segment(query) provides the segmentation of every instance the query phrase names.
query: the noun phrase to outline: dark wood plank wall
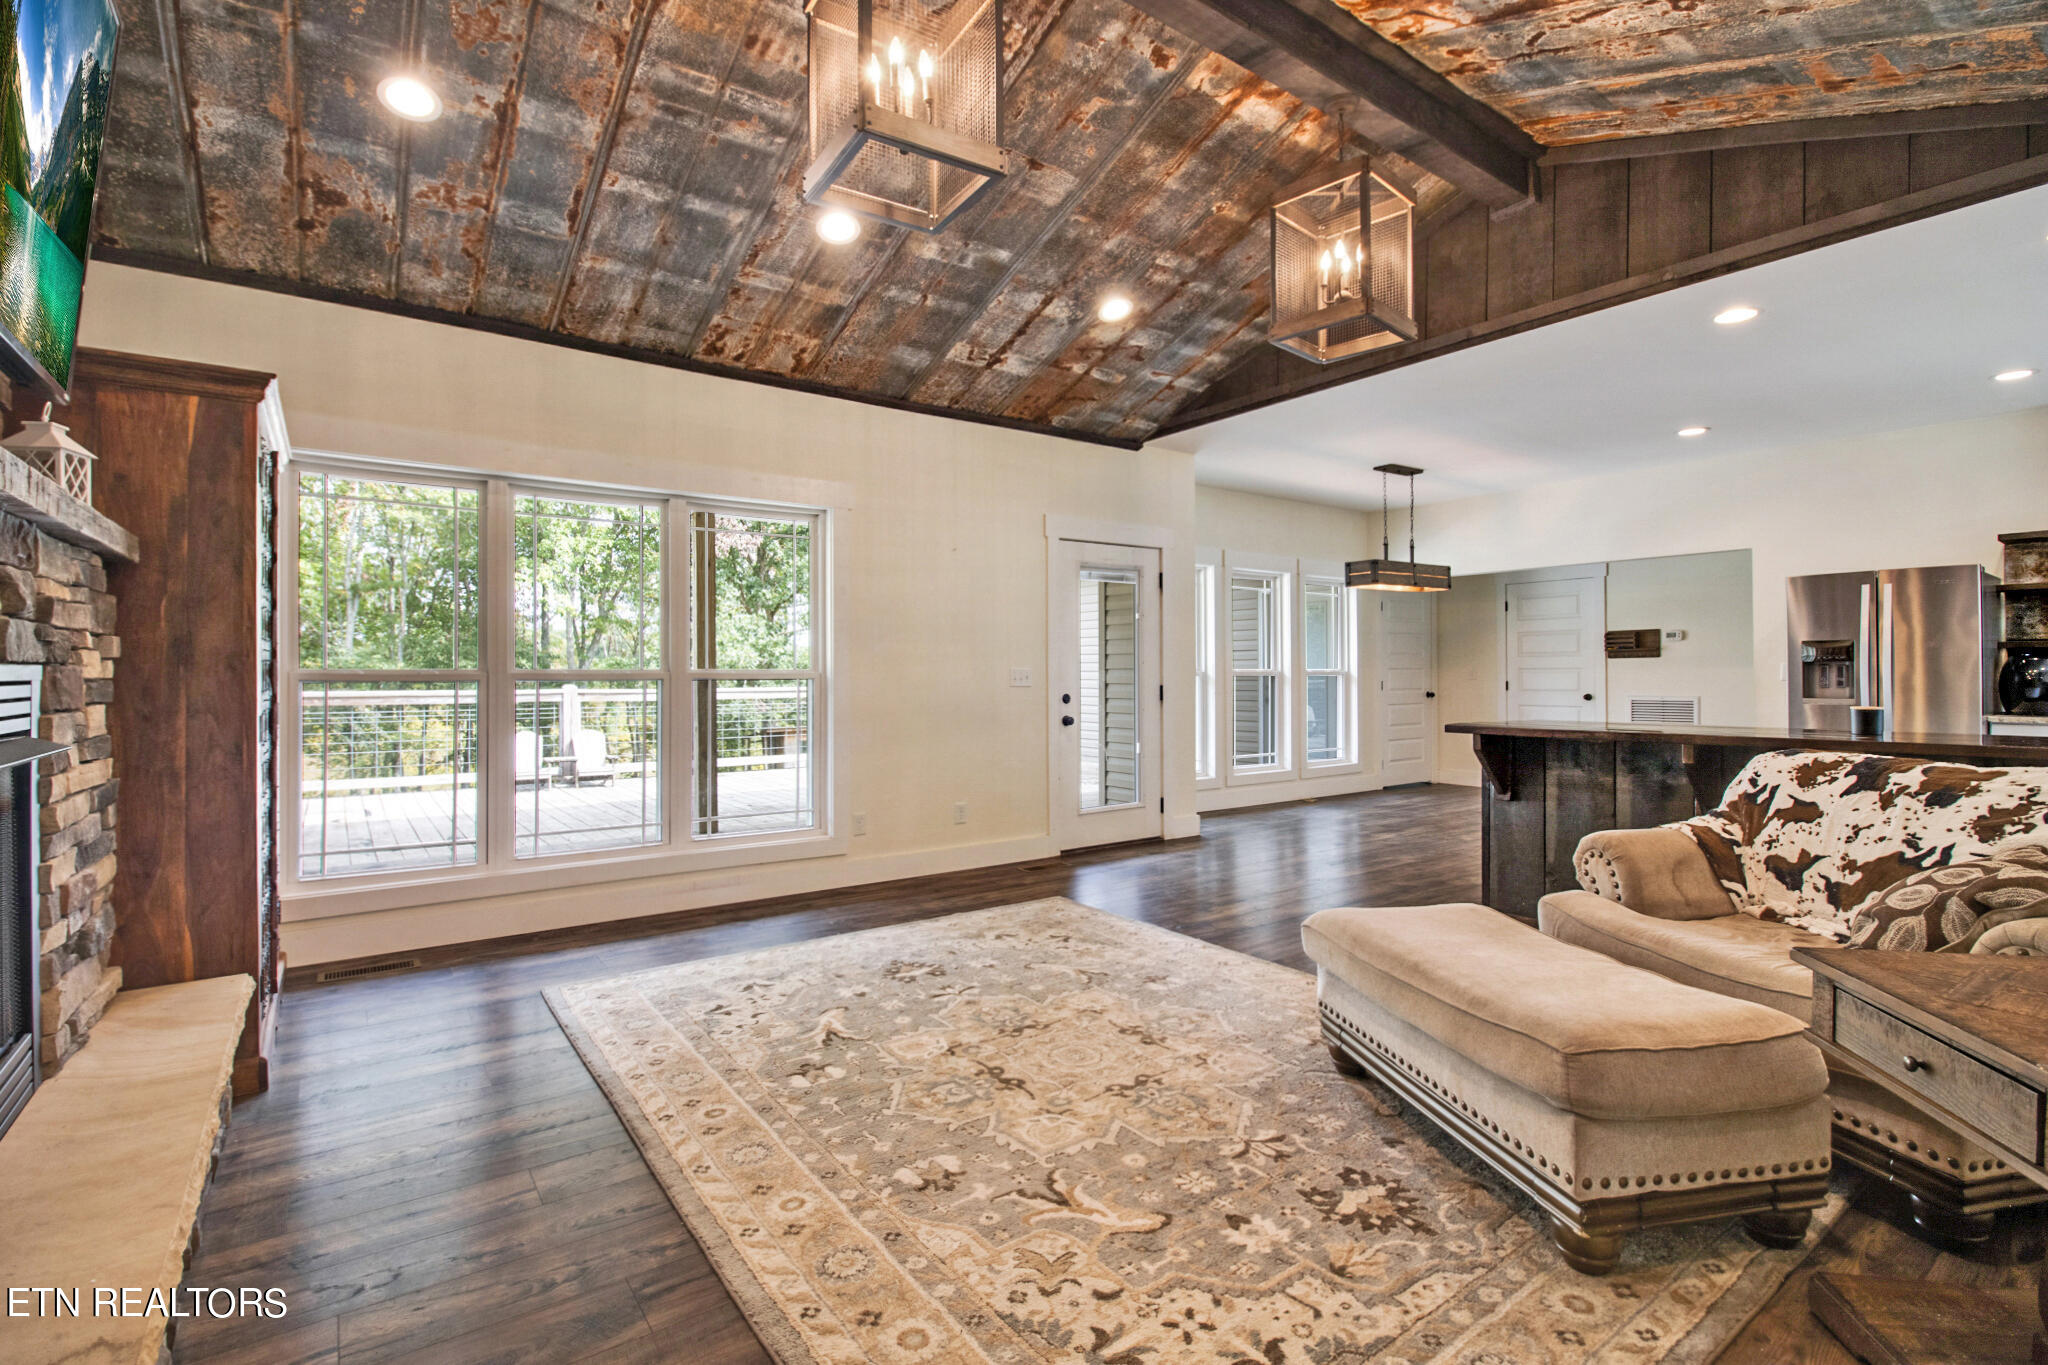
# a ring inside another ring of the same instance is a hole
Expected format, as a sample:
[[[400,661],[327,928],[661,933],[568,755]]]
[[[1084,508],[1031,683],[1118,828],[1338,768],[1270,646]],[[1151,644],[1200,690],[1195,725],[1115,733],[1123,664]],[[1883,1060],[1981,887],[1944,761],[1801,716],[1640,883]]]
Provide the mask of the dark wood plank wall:
[[[258,539],[257,408],[271,375],[87,351],[79,352],[68,419],[79,439],[97,454],[94,500],[100,510],[138,535],[142,549],[137,563],[108,565],[123,645],[109,718],[119,796],[114,958],[131,988],[258,971],[259,906],[257,549]],[[237,1064],[237,1092],[261,1087],[260,1022],[253,1001]]]
[[[1168,430],[1279,398],[1305,385],[1370,373],[1434,353],[1429,343],[1479,341],[1497,329],[1561,319],[1582,296],[1607,289],[1613,296],[1583,300],[1590,309],[1689,282],[1685,268],[1709,256],[2048,155],[2048,124],[1735,147],[1645,157],[1579,161],[1545,167],[1537,203],[1495,213],[1473,200],[1456,204],[1420,226],[1417,254],[1417,312],[1422,342],[1323,368],[1267,346],[1250,355],[1169,422]],[[1518,317],[1547,308],[1554,316]]]

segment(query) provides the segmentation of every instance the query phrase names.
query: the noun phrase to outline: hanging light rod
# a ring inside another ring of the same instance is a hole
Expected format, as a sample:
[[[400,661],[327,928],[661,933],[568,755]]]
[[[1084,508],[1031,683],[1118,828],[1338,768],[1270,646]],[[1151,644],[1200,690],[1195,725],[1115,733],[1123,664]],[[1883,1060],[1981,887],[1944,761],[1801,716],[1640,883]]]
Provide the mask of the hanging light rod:
[[[1424,472],[1421,468],[1391,462],[1374,468],[1382,474],[1382,557],[1350,562],[1346,564],[1346,582],[1348,587],[1384,591],[1429,592],[1449,590],[1451,583],[1450,566],[1417,563],[1415,556],[1415,521],[1414,478]],[[1408,479],[1409,497],[1408,522],[1409,534],[1408,557],[1405,561],[1391,558],[1388,483],[1390,475]]]

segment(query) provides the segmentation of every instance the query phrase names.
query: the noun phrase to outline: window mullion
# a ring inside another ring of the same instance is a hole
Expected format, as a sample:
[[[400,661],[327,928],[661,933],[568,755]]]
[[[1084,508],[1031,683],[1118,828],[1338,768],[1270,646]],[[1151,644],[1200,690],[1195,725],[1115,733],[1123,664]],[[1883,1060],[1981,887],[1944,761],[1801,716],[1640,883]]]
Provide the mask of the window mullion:
[[[486,480],[480,522],[482,610],[479,614],[479,649],[484,681],[479,724],[479,785],[482,795],[479,864],[497,871],[514,867],[515,844],[514,739],[517,689],[514,672],[515,571],[513,494],[506,480]]]

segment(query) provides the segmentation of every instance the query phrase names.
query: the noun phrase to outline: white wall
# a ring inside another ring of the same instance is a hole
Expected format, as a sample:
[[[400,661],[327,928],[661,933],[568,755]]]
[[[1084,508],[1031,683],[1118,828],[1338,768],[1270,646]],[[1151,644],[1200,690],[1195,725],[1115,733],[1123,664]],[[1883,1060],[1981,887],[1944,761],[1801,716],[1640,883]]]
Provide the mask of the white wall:
[[[1419,509],[1419,552],[1431,562],[1449,562],[1464,585],[1475,577],[1540,566],[1748,549],[1751,556],[1751,678],[1747,711],[1715,723],[1782,725],[1785,693],[1777,662],[1783,656],[1786,578],[1811,573],[1971,562],[1999,565],[1998,533],[2035,528],[2048,504],[2048,407],[2011,414],[1759,453],[1696,460],[1553,484],[1525,491],[1425,505]],[[1443,720],[1496,718],[1497,702],[1472,716],[1446,695]],[[1439,677],[1446,682],[1455,642],[1440,623]]]
[[[1332,566],[1377,553],[1377,520],[1367,512],[1198,484],[1195,498],[1196,542],[1204,551],[1218,552],[1261,568],[1285,561],[1303,561]],[[1311,773],[1298,765],[1294,775],[1233,781],[1228,775],[1228,752],[1219,757],[1219,776],[1197,791],[1197,809],[1204,813],[1375,790],[1380,787],[1376,713],[1377,651],[1373,594],[1346,593],[1359,652],[1358,764],[1336,773]],[[1297,623],[1289,638],[1298,637],[1300,574],[1296,573],[1290,607]],[[1220,744],[1228,744],[1227,713],[1219,707]],[[1228,687],[1227,675],[1219,671],[1219,689]]]
[[[1195,491],[1195,526],[1197,543],[1204,547],[1268,555],[1339,561],[1364,558],[1377,551],[1377,516],[1361,511],[1198,484]]]
[[[1499,719],[1501,712],[1501,651],[1503,575],[1462,573],[1454,559],[1452,588],[1436,596],[1436,683],[1439,722]],[[1480,772],[1469,735],[1439,733],[1436,780],[1478,786]]]
[[[1608,720],[1627,722],[1630,695],[1698,696],[1701,724],[1742,725],[1753,724],[1753,591],[1750,550],[1609,561],[1606,579],[1606,629],[1684,629],[1684,641],[1663,641],[1658,658],[1609,659],[1606,664]]]
[[[293,907],[284,945],[296,965],[1043,856],[1054,851],[1047,831],[1046,514],[1165,527],[1167,564],[1193,561],[1195,500],[1190,456],[1162,451],[1129,452],[774,389],[381,314],[103,264],[94,267],[80,335],[84,345],[276,372],[295,447],[485,470],[828,506],[833,509],[834,701],[842,813],[865,812],[869,831],[836,856],[309,920]],[[1165,712],[1167,833],[1195,833],[1191,711],[1183,688]],[[1163,657],[1192,657],[1190,585],[1186,574],[1169,576]],[[1031,667],[1036,687],[1011,688],[1010,668]],[[968,803],[968,824],[953,823],[954,802]]]

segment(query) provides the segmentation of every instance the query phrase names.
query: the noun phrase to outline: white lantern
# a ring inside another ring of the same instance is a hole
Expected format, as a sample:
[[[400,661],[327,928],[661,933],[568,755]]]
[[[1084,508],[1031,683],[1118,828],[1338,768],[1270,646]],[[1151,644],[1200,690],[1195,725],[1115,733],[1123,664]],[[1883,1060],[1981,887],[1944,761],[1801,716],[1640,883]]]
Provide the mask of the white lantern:
[[[1419,336],[1413,313],[1413,193],[1361,157],[1284,189],[1271,208],[1272,264],[1269,338],[1273,344],[1322,364]]]
[[[1002,24],[1000,0],[808,0],[811,164],[803,180],[808,201],[928,232],[937,232],[1009,170],[1002,142]]]
[[[25,460],[57,484],[64,492],[89,505],[91,501],[93,453],[72,439],[66,426],[52,421],[52,405],[45,404],[41,419],[25,423],[23,429],[0,444]]]

